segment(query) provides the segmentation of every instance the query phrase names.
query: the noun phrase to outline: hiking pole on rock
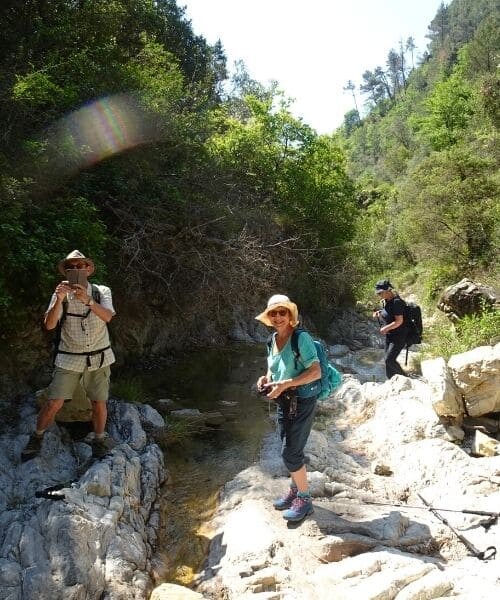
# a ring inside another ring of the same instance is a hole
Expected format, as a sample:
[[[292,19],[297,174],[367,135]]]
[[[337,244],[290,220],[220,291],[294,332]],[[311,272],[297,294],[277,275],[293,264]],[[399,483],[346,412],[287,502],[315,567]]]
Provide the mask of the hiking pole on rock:
[[[497,523],[500,516],[500,512],[487,511],[467,509],[453,509],[437,507],[431,507],[435,510],[443,512],[447,512],[467,514],[490,517],[490,518],[479,523],[486,531],[493,525]],[[363,504],[382,506],[394,507],[419,510],[429,510],[429,505],[424,506],[420,506],[398,503],[386,503],[374,501],[363,500]]]
[[[429,511],[434,515],[453,532],[472,554],[472,555],[480,560],[486,561],[495,558],[497,550],[495,546],[489,546],[483,551],[478,550],[473,544],[453,527],[450,524],[447,519],[438,513],[436,508],[433,508],[423,497],[420,493],[416,493],[419,497],[428,508]],[[477,514],[482,514],[487,511],[478,512],[478,511],[465,511],[459,511]]]
[[[64,484],[59,484],[52,486],[46,488],[35,492],[35,498],[42,498],[51,500],[55,501],[60,500],[64,500],[66,496],[58,491],[62,489],[68,485],[63,483]]]

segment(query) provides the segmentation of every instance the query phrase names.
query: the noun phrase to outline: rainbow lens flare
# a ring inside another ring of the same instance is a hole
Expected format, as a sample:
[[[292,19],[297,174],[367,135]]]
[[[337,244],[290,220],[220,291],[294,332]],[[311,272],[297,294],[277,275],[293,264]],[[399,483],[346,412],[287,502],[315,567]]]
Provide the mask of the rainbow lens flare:
[[[54,162],[60,175],[70,176],[82,170],[124,151],[155,140],[154,129],[144,110],[133,96],[123,94],[101,98],[90,103],[62,118],[48,131],[49,162]]]

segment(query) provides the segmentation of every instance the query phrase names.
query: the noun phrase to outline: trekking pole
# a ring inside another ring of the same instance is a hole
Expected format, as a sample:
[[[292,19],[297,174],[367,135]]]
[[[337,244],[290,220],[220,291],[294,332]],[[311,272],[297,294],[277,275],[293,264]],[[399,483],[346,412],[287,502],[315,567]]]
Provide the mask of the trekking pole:
[[[437,510],[442,510],[433,507],[426,501],[420,493],[416,493],[424,503],[430,512],[434,515],[453,532],[472,554],[472,555],[480,560],[486,561],[495,558],[497,550],[495,546],[489,546],[483,551],[478,550],[473,544],[453,527],[450,524],[447,519],[438,513]],[[474,514],[482,514],[487,511],[483,511],[479,513],[474,512]],[[463,510],[457,512],[472,512]]]
[[[452,509],[432,507],[434,510],[438,510],[442,512],[446,512],[459,513],[483,516],[487,516],[491,518],[482,525],[487,529],[497,522],[500,515],[500,512],[486,511],[467,509]],[[429,506],[418,506],[403,504],[378,502],[374,501],[363,501],[364,504],[383,506],[422,510],[429,510]]]
[[[56,501],[65,499],[65,495],[63,493],[59,493],[59,490],[64,489],[62,488],[67,487],[71,484],[58,484],[35,492],[35,498],[42,498],[51,500]]]

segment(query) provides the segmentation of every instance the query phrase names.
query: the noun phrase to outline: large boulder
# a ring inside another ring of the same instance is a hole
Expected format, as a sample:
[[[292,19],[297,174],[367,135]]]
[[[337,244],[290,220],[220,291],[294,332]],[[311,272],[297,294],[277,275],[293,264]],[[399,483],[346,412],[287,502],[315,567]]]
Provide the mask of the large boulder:
[[[461,532],[479,551],[498,544],[500,526],[494,521],[485,532],[482,515],[471,514],[474,510],[495,512],[498,508],[500,455],[475,459],[455,443],[450,443],[447,432],[431,405],[431,386],[423,381],[398,375],[382,384],[371,382],[362,384],[349,375],[333,399],[321,403],[306,454],[325,466],[309,474],[314,493],[314,513],[299,525],[283,522],[282,513],[272,509],[271,500],[288,488],[288,473],[279,476],[268,453],[278,456],[281,448],[279,436],[270,432],[258,463],[240,474],[222,490],[220,505],[210,527],[214,533],[207,562],[196,583],[196,590],[208,598],[226,598],[230,600],[285,598],[291,600],[319,598],[328,600],[385,599],[410,600],[451,597],[464,599],[487,600],[498,596],[498,568],[494,561],[481,561],[471,555],[469,548],[425,506],[423,499],[438,510],[444,509],[450,526]]]
[[[478,416],[500,410],[500,342],[494,346],[483,346],[461,354],[453,355],[448,362],[448,366],[455,382],[463,397],[467,412],[471,416]]]
[[[117,444],[109,455],[92,464],[90,446],[82,441],[66,441],[61,427],[54,423],[45,434],[40,455],[24,463],[19,461],[21,451],[35,425],[37,409],[34,397],[29,397],[19,405],[19,423],[0,436],[0,599],[75,599],[144,600],[149,597],[153,585],[151,564],[160,521],[159,504],[159,490],[166,477],[163,455],[159,447],[147,439],[140,423],[160,422],[161,416],[133,405],[111,399],[108,404],[108,426]],[[55,484],[59,489],[53,494],[48,493]]]
[[[479,313],[486,307],[493,307],[497,301],[497,294],[493,288],[480,283],[476,283],[469,279],[465,278],[459,282],[448,287],[444,290],[438,302],[437,307],[445,313],[450,319],[455,321],[467,315]]]
[[[464,414],[464,406],[461,393],[454,381],[451,373],[443,357],[425,360],[421,364],[421,371],[431,390],[431,398],[432,406],[437,415],[456,417]]]

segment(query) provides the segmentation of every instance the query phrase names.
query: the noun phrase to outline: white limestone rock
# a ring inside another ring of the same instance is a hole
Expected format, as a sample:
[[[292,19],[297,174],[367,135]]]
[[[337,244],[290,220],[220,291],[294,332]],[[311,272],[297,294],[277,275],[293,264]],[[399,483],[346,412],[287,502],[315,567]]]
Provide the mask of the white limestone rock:
[[[325,435],[321,432],[313,430],[310,435],[305,447],[304,452],[309,458],[310,463],[309,464],[311,469],[321,471],[326,467],[328,454],[328,442]]]
[[[341,344],[337,344],[335,345],[331,345],[327,347],[329,357],[334,358],[343,356],[349,353],[350,352],[350,348],[346,345]]]
[[[450,357],[448,365],[457,386],[463,395],[467,409],[467,413],[471,416],[479,416],[500,410],[500,342],[494,346],[482,346],[467,352]]]
[[[312,496],[315,497],[321,497],[325,496],[325,485],[328,481],[328,477],[322,472],[319,471],[309,472],[308,475],[309,489]]]
[[[0,442],[0,598],[7,600],[63,598],[73,600],[105,597],[123,600],[146,600],[153,585],[148,567],[159,521],[155,516],[159,488],[165,477],[162,453],[157,446],[148,443],[136,405],[109,400],[109,427],[118,443],[111,454],[94,464],[79,478],[81,452],[75,446],[90,448],[87,444],[63,444],[58,426],[54,425],[46,432],[40,456],[25,463],[19,463],[19,454],[25,440],[24,430],[33,427],[36,411],[24,405],[19,408],[28,419],[20,422],[18,434],[2,436]],[[57,502],[35,496],[35,492],[58,483],[66,484],[59,492],[65,499]]]
[[[179,585],[168,583],[164,583],[154,589],[150,597],[150,600],[203,600],[204,596],[199,593]]]
[[[480,456],[494,456],[500,454],[500,442],[490,437],[478,430],[476,430],[472,447],[472,451],[475,455]]]
[[[461,415],[464,411],[461,393],[455,384],[452,375],[447,366],[446,361],[441,357],[422,361],[421,366],[422,375],[430,386],[432,406],[436,413],[441,416],[451,416],[455,417]]]
[[[142,424],[151,427],[160,427],[160,428],[165,426],[165,420],[163,416],[156,410],[152,407],[146,404],[138,404],[137,407],[140,417]]]
[[[454,587],[452,578],[438,570],[433,570],[422,577],[410,583],[406,586],[396,595],[395,600],[427,600],[436,599],[447,595],[452,591]]]

